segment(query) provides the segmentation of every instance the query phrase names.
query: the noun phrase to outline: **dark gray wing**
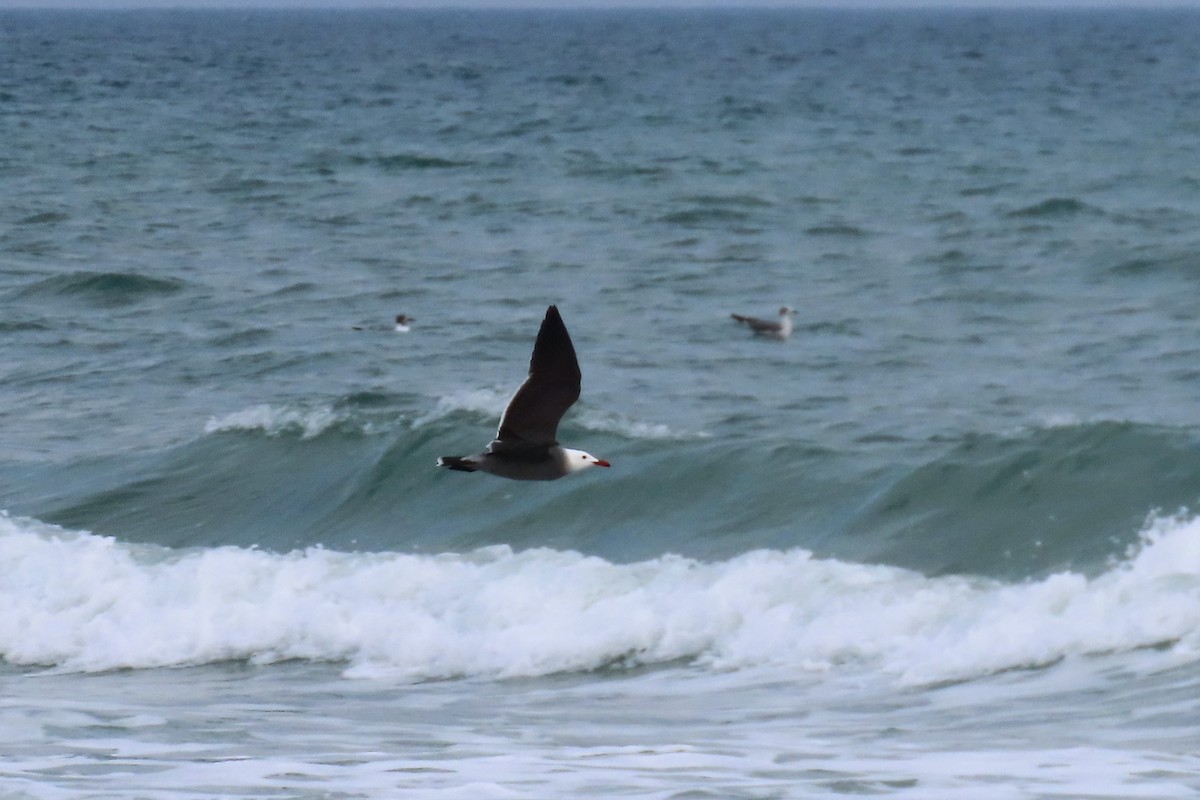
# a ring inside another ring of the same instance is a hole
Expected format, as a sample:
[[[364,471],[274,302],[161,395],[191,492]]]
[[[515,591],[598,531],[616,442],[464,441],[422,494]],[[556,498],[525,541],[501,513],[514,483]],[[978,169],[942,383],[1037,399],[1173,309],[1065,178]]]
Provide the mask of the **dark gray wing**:
[[[765,320],[758,318],[744,316],[736,314],[731,314],[731,317],[737,321],[748,325],[754,332],[777,332],[782,330],[781,322]]]
[[[522,450],[546,448],[557,443],[557,427],[563,415],[579,397],[581,388],[581,374],[573,344],[556,306],[550,305],[542,322],[532,353],[528,377],[511,399],[501,419],[496,439],[488,448],[493,453],[516,453]]]

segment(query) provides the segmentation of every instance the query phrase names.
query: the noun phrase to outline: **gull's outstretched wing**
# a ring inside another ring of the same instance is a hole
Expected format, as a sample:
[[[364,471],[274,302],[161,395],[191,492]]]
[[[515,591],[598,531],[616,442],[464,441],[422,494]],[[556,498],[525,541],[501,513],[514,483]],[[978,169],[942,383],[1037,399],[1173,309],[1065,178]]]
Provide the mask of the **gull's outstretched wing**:
[[[488,449],[493,452],[515,453],[527,449],[543,449],[557,444],[557,427],[564,414],[579,397],[581,388],[581,374],[573,344],[556,306],[550,305],[542,322],[532,354],[528,376],[509,402],[501,419],[496,439]]]

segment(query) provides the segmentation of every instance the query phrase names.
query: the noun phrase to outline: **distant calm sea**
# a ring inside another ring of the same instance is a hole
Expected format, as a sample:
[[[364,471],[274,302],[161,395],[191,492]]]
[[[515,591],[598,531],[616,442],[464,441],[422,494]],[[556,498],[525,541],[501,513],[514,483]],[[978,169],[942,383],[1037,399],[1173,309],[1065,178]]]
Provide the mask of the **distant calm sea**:
[[[922,800],[1195,798],[1200,786],[1200,12],[0,12],[0,584],[0,799],[253,798],[803,798],[865,795]],[[481,448],[524,372],[546,304],[558,303],[581,358],[585,390],[559,433],[614,467],[535,485],[435,470],[436,456]],[[754,340],[728,314],[772,315],[785,303],[799,310],[791,341]],[[410,334],[389,330],[396,313],[416,317]]]

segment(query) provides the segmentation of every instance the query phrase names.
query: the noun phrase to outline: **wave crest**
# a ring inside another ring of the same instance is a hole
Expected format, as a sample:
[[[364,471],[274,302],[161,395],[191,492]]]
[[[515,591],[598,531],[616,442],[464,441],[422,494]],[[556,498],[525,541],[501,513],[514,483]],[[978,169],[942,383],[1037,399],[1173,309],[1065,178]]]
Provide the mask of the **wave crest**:
[[[623,438],[635,440],[681,440],[695,438],[706,438],[705,434],[689,434],[676,431],[664,424],[638,420],[617,413],[577,407],[566,418],[564,424],[577,426],[589,431],[614,434]],[[503,413],[512,393],[494,390],[477,389],[460,391],[439,397],[433,410],[413,420],[412,428],[420,428],[461,413],[467,413],[481,417],[487,424],[495,424]]]
[[[78,299],[103,307],[118,307],[134,304],[146,299],[176,294],[184,290],[188,285],[185,281],[175,278],[160,278],[138,273],[116,272],[73,272],[44,279],[18,290],[13,294],[19,299],[25,300],[58,299],[67,298]]]
[[[672,555],[626,565],[568,551],[497,546],[464,554],[345,553],[313,548],[280,554],[235,547],[177,550],[127,543],[2,515],[0,529],[0,656],[11,663],[85,671],[191,665],[235,658],[264,663],[293,659],[345,662],[350,676],[383,676],[412,681],[473,676],[493,678],[591,670],[614,665],[654,665],[688,658],[701,667],[729,670],[766,665],[808,670],[869,669],[890,675],[902,685],[969,679],[1003,670],[1047,665],[1067,657],[1160,646],[1173,661],[1200,659],[1200,520],[1181,517],[1154,519],[1129,557],[1095,579],[1069,572],[1018,585],[965,577],[928,578],[909,570],[813,558],[808,552],[760,550],[712,564]]]
[[[275,407],[268,404],[261,404],[207,420],[204,431],[208,434],[239,431],[262,431],[271,437],[299,433],[301,438],[308,439],[317,437],[333,426],[343,421],[343,416],[327,406],[305,409],[286,407]]]

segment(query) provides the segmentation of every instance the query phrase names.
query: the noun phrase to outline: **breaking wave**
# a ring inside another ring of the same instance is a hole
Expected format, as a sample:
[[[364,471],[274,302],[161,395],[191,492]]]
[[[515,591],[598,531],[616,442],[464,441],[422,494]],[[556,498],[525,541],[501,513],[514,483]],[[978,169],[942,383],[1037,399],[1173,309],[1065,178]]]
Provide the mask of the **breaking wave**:
[[[759,550],[711,563],[671,555],[624,565],[570,551],[492,547],[458,554],[345,553],[313,547],[281,554],[240,547],[172,549],[126,542],[3,515],[0,528],[0,657],[12,664],[80,671],[183,666],[230,660],[264,663],[298,659],[344,663],[348,676],[380,676],[409,681],[465,677],[504,678],[689,661],[699,668],[729,670],[763,666],[816,671],[870,669],[885,672],[901,685],[966,680],[1005,670],[1044,666],[1065,658],[1158,647],[1166,664],[1200,659],[1200,521],[1193,517],[1154,518],[1127,555],[1094,578],[1070,571],[1019,583],[955,576],[932,578],[899,568],[814,558],[807,550]]]

